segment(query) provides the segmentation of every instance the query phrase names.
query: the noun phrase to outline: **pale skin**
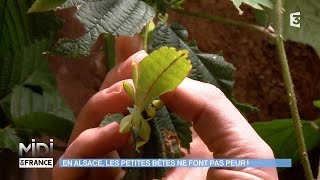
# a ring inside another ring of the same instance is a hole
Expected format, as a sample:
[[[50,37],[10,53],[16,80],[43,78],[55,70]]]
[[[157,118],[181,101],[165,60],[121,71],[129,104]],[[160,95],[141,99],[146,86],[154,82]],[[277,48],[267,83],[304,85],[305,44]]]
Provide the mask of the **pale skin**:
[[[193,141],[191,144],[191,153],[187,154],[185,158],[249,158],[270,159],[274,158],[271,148],[263,141],[237,109],[233,105],[218,88],[212,85],[200,82],[186,78],[179,86],[176,90],[165,94],[161,97],[167,107],[181,117],[193,123]],[[110,71],[101,87],[101,90],[92,97],[83,108],[78,117],[71,136],[69,140],[69,146],[61,158],[102,158],[119,157],[117,151],[126,147],[130,138],[130,134],[120,134],[118,123],[112,123],[104,127],[98,127],[101,121],[107,113],[126,112],[127,107],[132,107],[133,102],[121,87],[124,80],[130,82],[132,62],[139,62],[147,55],[144,51],[140,51],[130,57],[125,61],[120,63]],[[208,169],[202,168],[172,168],[167,175],[165,179],[234,179],[271,180],[278,179],[276,168],[224,168],[216,169],[212,168]],[[99,179],[118,179],[122,177],[124,173],[120,168],[59,168],[57,163],[53,170],[53,179],[58,180]]]

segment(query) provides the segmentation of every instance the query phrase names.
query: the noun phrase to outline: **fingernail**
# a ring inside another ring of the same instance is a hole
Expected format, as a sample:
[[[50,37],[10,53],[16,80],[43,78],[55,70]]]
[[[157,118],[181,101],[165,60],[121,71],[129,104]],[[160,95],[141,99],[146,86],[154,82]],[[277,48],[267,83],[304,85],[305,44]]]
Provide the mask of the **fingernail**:
[[[120,86],[114,87],[111,86],[110,88],[104,89],[104,93],[106,94],[110,94],[113,93],[118,94],[122,92],[122,83]]]
[[[145,50],[140,50],[142,51],[137,52],[132,59],[133,62],[139,62],[147,56],[147,54]]]
[[[134,63],[138,63],[147,56],[147,54],[144,50],[140,50],[142,51],[139,51],[134,54],[129,58],[127,58],[131,60],[131,62],[130,66]],[[125,61],[126,62],[122,62],[120,63],[118,68],[116,68],[118,73],[120,73],[126,70],[127,70],[129,64]]]

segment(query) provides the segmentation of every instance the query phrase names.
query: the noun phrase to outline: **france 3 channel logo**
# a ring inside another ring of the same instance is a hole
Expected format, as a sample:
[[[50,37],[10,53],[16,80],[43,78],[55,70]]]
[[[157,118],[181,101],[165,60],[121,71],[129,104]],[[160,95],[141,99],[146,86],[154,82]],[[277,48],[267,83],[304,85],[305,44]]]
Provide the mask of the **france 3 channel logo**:
[[[45,143],[41,142],[36,142],[36,140],[32,138],[32,142],[26,146],[22,143],[19,143],[19,168],[53,168],[54,162],[52,157],[42,157],[45,156],[52,156],[53,154],[53,139],[48,140],[50,141],[49,146]],[[30,152],[31,150],[31,157],[24,157],[24,155]]]
[[[289,17],[290,22],[290,26],[293,27],[300,28],[300,21],[301,21],[300,17],[301,13],[299,12],[293,12],[295,13],[290,13],[290,19]]]

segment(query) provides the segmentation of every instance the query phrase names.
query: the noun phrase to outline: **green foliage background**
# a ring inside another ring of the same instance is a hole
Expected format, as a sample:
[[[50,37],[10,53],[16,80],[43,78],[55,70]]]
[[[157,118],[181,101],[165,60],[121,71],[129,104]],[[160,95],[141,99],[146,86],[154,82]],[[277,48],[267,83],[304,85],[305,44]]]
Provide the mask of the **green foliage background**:
[[[69,108],[65,107],[62,99],[57,91],[55,79],[54,75],[51,73],[45,52],[51,48],[56,31],[61,27],[62,23],[50,12],[31,14],[27,14],[27,11],[34,1],[28,0],[8,0],[0,4],[1,19],[0,36],[1,41],[0,46],[0,103],[1,107],[0,114],[0,149],[9,149],[17,152],[19,142],[28,142],[29,137],[36,137],[42,134],[46,134],[58,137],[62,139],[67,140],[72,130],[74,117]]]

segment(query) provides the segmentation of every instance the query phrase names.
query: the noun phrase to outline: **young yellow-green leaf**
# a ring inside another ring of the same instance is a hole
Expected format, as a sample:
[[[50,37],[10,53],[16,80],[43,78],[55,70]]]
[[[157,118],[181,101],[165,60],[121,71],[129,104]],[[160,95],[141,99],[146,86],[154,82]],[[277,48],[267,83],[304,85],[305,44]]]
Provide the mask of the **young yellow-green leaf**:
[[[315,107],[320,109],[320,100],[315,100],[317,101],[313,101],[313,104]]]
[[[140,111],[144,110],[151,102],[162,94],[169,91],[174,90],[185,78],[188,74],[192,67],[190,61],[187,59],[188,55],[188,50],[178,50],[178,51],[174,48],[162,47],[157,50],[153,52],[148,56],[139,64],[138,69],[138,78],[135,82],[136,93],[135,96],[135,104]]]
[[[152,117],[152,118],[156,115],[156,111],[155,107],[149,106],[146,108],[146,112],[148,116],[148,117]]]
[[[134,87],[129,83],[125,81],[123,84],[123,87],[126,93],[132,98],[134,98]]]
[[[133,119],[133,116],[134,115],[130,114],[126,116],[121,120],[120,125],[119,132],[121,133],[125,133],[130,131],[131,127],[131,123]]]
[[[152,103],[153,107],[154,106],[156,110],[158,110],[162,108],[164,104],[163,103],[161,100],[156,100],[152,101]]]
[[[28,13],[37,12],[42,12],[51,10],[57,7],[66,1],[67,0],[36,0],[28,11]]]

